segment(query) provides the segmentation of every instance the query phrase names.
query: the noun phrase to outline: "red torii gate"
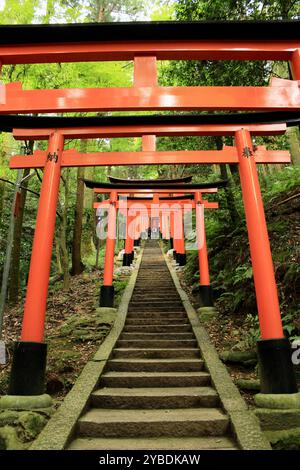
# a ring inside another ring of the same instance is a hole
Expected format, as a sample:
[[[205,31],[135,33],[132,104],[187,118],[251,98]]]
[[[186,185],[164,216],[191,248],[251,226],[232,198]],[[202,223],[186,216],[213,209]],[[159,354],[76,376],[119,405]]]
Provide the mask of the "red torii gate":
[[[45,29],[15,27],[2,35],[0,46],[0,60],[1,64],[89,60],[134,60],[135,66],[134,88],[48,90],[22,90],[20,84],[9,84],[1,87],[0,114],[16,112],[20,113],[119,110],[220,110],[277,110],[300,111],[300,96],[298,82],[300,78],[300,42],[297,35],[292,34],[293,22],[289,33],[293,37],[282,41],[272,39],[277,37],[277,30],[272,28],[272,38],[268,41],[268,28],[255,26],[262,39],[251,42],[253,23],[250,31],[243,23],[241,28],[234,27],[232,23],[227,25],[227,34],[235,36],[233,40],[221,41],[212,37],[216,27],[202,28],[203,24],[173,25],[155,25],[155,38],[149,36],[150,25],[97,26],[77,25],[64,28],[51,26],[51,35],[45,35]],[[252,143],[250,126],[240,126],[230,132],[235,134],[239,168],[250,244],[262,339],[258,343],[262,380],[262,392],[289,393],[297,391],[296,383],[293,374],[289,342],[284,338],[271,256]],[[55,211],[63,153],[64,133],[53,129],[50,134],[33,249],[23,327],[25,339],[16,345],[11,376],[11,394],[39,394],[43,389],[43,380],[46,358],[46,346],[43,342],[43,328],[28,328],[28,318],[44,318],[55,216]],[[156,59],[228,59],[291,60],[293,80],[273,80],[270,87],[157,87]],[[114,39],[119,36],[120,29],[128,33],[124,41]],[[88,36],[89,40],[78,44],[78,38]],[[39,270],[43,253],[45,269]],[[37,38],[43,38],[44,44],[36,44]],[[86,27],[87,36],[79,35]],[[282,366],[273,368],[276,361]],[[32,43],[24,44],[24,37]],[[106,41],[99,41],[99,37],[104,37]]]
[[[63,145],[66,136],[75,138],[97,136],[98,129],[91,129],[79,128],[71,132],[67,129],[54,131],[42,130],[15,130],[14,134],[17,139],[35,139],[39,134],[44,138],[49,140],[46,163],[43,156],[45,167],[36,227],[24,314],[22,342],[43,344],[44,319],[46,304],[48,280],[50,266],[52,241],[54,231],[56,207],[62,159],[64,154]],[[237,152],[249,237],[261,329],[263,339],[260,345],[269,344],[263,342],[276,337],[284,340],[271,255],[259,185],[256,169],[256,155],[253,149],[248,126],[243,129],[239,126],[224,126],[223,134],[236,135],[236,148],[230,148],[231,154]],[[260,153],[260,162],[285,163],[290,159],[288,152],[266,155],[265,150],[257,149]],[[269,125],[264,127],[264,132],[268,134],[276,134],[285,132],[285,125]],[[23,156],[14,156],[10,167],[15,168],[19,160],[18,167],[24,167],[28,164]],[[270,288],[266,290],[261,282],[261,270],[263,266],[264,282],[270,282]],[[153,148],[154,137],[149,135],[143,139],[149,146]],[[221,163],[218,154],[214,153],[210,159],[210,163]],[[202,155],[200,150],[198,154],[198,164],[202,162],[202,158],[207,163],[207,154]],[[210,135],[222,132],[219,125],[215,131],[214,126],[210,126]],[[41,276],[40,258],[45,251],[43,272]],[[191,192],[186,184],[184,189],[179,189],[183,195]],[[126,194],[128,186],[123,189],[118,187],[118,194]],[[83,161],[85,166],[85,156],[76,152],[77,158]],[[232,158],[222,157],[222,163],[232,162]],[[98,165],[102,158],[101,152],[96,155]],[[160,193],[170,193],[170,189],[159,189]],[[101,191],[110,193],[111,189],[103,187]],[[267,259],[266,265],[261,265],[263,258]],[[259,131],[260,125],[255,125],[255,132]],[[34,167],[33,156],[29,165]],[[156,151],[150,150],[155,158]],[[122,154],[116,163],[122,161]],[[288,349],[284,348],[286,358]],[[137,152],[130,156],[137,157]],[[160,162],[164,164],[163,155]],[[135,194],[142,191],[136,189]],[[148,193],[154,191],[149,188]],[[201,125],[198,130],[201,134]],[[208,125],[205,130],[208,134]],[[149,152],[145,150],[141,154]],[[47,234],[44,233],[47,226]],[[38,323],[37,318],[42,319]]]
[[[123,262],[123,266],[129,266],[133,260],[133,250],[135,235],[130,228],[135,218],[134,213],[146,213],[149,219],[149,210],[155,211],[157,219],[164,213],[170,215],[170,237],[174,244],[177,263],[183,266],[186,260],[184,240],[184,230],[183,213],[196,209],[196,228],[198,243],[198,249],[200,276],[200,301],[203,306],[212,306],[213,302],[210,284],[207,252],[204,219],[201,209],[218,209],[218,203],[206,201],[202,197],[203,193],[216,193],[218,188],[196,189],[190,189],[186,198],[173,184],[172,196],[167,193],[166,197],[160,197],[166,195],[159,188],[151,189],[151,198],[133,197],[125,200],[117,200],[118,190],[113,190],[113,185],[111,185],[110,199],[94,203],[94,208],[100,208],[108,210],[108,224],[103,284],[100,293],[100,305],[112,307],[114,301],[113,278],[113,266],[116,230],[116,209],[124,214],[126,219],[126,228],[125,251]],[[126,183],[127,188],[123,195],[129,196],[136,193],[137,189],[132,187],[134,185]],[[97,194],[102,193],[102,188],[97,188],[95,183],[93,191]],[[93,182],[86,182],[89,187],[93,187]],[[140,191],[149,194],[146,188]],[[173,215],[178,214],[175,221]]]

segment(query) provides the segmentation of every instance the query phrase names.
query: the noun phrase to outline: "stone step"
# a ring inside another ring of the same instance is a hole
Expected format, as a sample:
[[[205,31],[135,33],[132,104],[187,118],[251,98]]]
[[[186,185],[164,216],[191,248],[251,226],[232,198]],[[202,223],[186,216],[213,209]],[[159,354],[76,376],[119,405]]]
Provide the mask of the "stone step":
[[[173,437],[190,436],[194,437],[205,436],[222,436],[228,431],[229,425],[229,419],[221,410],[213,408],[212,409],[206,408],[204,409],[192,408],[191,409],[157,410],[126,410],[104,409],[93,409],[87,412],[78,422],[78,432],[80,436],[99,437]]]
[[[133,307],[136,309],[144,308],[145,307],[153,310],[154,311],[158,308],[163,307],[166,309],[171,307],[172,305],[177,311],[180,307],[182,309],[181,310],[185,312],[185,310],[182,304],[183,303],[176,302],[178,301],[174,302],[167,303],[163,298],[158,300],[154,303],[150,297],[145,297],[142,302],[136,301],[138,302],[132,301],[129,305],[129,309]]]
[[[175,305],[171,304],[169,305],[165,305],[162,303],[158,305],[153,305],[150,300],[148,304],[146,304],[146,302],[143,304],[137,304],[131,303],[129,307],[128,308],[128,312],[178,312],[185,313],[185,311],[182,305]]]
[[[152,340],[148,340],[118,340],[116,344],[116,348],[135,348],[133,349],[139,348],[143,349],[164,348],[169,348],[173,349],[178,348],[190,348],[197,347],[197,343],[196,339],[185,339],[181,340],[177,339],[169,339],[165,340],[161,339]]]
[[[127,315],[127,319],[140,319],[141,317],[148,318],[154,321],[156,319],[167,319],[174,318],[174,313],[172,312],[164,312],[151,311],[147,312],[138,313],[134,312],[129,312]],[[184,319],[187,323],[188,322],[188,318],[185,312],[176,312],[176,317],[182,319],[180,320]]]
[[[158,332],[156,333],[173,332],[188,332],[192,331],[191,325],[187,323],[181,323],[183,324],[177,323],[175,324],[173,323],[169,325],[163,324],[153,324],[149,323],[141,324],[129,323],[129,325],[127,321],[124,327],[123,332],[140,332],[145,331],[153,333]]]
[[[139,294],[143,294],[152,295],[159,293],[160,295],[165,294],[173,294],[174,292],[174,286],[170,287],[171,286],[166,286],[161,284],[157,286],[153,287],[148,285],[148,287],[146,287],[143,282],[143,285],[136,285],[135,289],[134,290],[133,295]]]
[[[153,388],[105,388],[97,390],[91,396],[91,407],[127,409],[162,409],[166,408],[170,409],[177,408],[202,407],[217,407],[219,404],[219,399],[215,390],[211,387],[195,387]]]
[[[137,437],[131,438],[78,438],[72,442],[68,449],[71,450],[114,450],[172,450],[176,451],[189,450],[236,450],[237,448],[234,440],[228,437],[223,436],[203,437],[177,437],[141,438]]]
[[[200,359],[133,359],[111,359],[107,362],[106,369],[108,371],[125,371],[152,372],[173,371],[178,372],[199,371],[203,369],[204,365],[204,361]]]
[[[165,294],[160,297],[155,296],[155,297],[152,295],[134,295],[132,298],[131,302],[143,303],[147,302],[156,302],[154,303],[161,302],[165,302],[166,300],[166,294]],[[171,296],[168,293],[168,301],[173,302],[181,302],[181,299],[176,298]]]
[[[161,349],[157,348],[153,349],[134,349],[118,348],[113,349],[113,358],[134,358],[155,359],[170,358],[174,359],[179,358],[200,358],[200,352],[198,348],[192,348],[182,349],[184,348],[176,349],[170,349],[172,348],[165,349]]]
[[[159,318],[152,321],[145,315],[146,316],[141,316],[138,318],[130,318],[126,319],[126,323],[125,326],[132,325],[147,325],[151,326],[160,325],[168,325],[170,324],[184,326],[184,325],[188,325],[187,320],[181,317],[174,316],[169,318]]]
[[[180,300],[180,295],[179,295],[174,287],[171,290],[168,286],[168,288],[164,289],[162,283],[159,289],[154,289],[150,287],[147,286],[147,283],[144,284],[146,285],[138,287],[136,285],[133,292],[133,296],[145,294],[143,293],[147,292],[150,292],[158,297],[162,297],[165,293],[166,291],[172,297],[176,297]]]
[[[210,385],[210,375],[206,372],[199,371],[195,372],[117,372],[114,371],[105,373],[101,376],[99,384],[100,387],[119,387],[132,388],[139,387],[137,388],[152,387],[193,387]]]
[[[187,340],[191,340],[195,339],[194,335],[192,332],[182,333],[178,332],[174,333],[166,333],[168,332],[162,333],[130,333],[126,332],[121,334],[120,339],[123,340],[169,340],[167,339],[175,340],[173,339],[180,340],[184,339]]]

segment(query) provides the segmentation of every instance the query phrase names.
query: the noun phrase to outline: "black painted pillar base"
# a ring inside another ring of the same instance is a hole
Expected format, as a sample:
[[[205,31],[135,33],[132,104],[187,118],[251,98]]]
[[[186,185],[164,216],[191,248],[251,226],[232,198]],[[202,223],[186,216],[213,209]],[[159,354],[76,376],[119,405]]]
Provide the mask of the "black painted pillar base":
[[[27,342],[16,342],[14,348],[8,395],[33,396],[45,394],[45,377],[47,354],[47,343]]]
[[[185,266],[186,264],[186,254],[184,253],[178,253],[180,254],[176,254],[178,255],[178,259],[177,261],[180,266]]]
[[[114,286],[108,286],[102,285],[100,291],[100,304],[99,302],[100,307],[113,307],[114,305]]]
[[[123,258],[123,266],[130,266],[132,261],[132,253],[124,253]]]
[[[261,393],[268,394],[286,394],[297,393],[298,391],[292,360],[292,352],[289,340],[286,338],[278,338],[280,339],[259,340],[257,343],[257,349],[259,362],[259,366]]]
[[[213,307],[214,305],[213,298],[213,294],[212,289],[210,285],[200,285],[199,288],[199,295],[200,307]]]
[[[171,236],[169,240],[170,245],[170,249],[173,249],[173,239]]]
[[[173,250],[173,257],[175,261],[177,259],[176,256],[177,255],[176,250]]]

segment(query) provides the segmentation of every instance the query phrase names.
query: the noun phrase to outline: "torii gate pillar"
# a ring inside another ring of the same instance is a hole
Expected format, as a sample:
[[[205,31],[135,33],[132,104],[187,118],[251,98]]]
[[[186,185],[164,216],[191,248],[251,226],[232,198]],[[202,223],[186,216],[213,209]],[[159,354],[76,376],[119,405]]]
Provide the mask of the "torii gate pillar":
[[[197,235],[198,251],[199,273],[199,282],[200,284],[199,289],[200,299],[199,297],[201,307],[213,307],[213,296],[212,289],[210,283],[210,279],[208,258],[206,238],[205,228],[204,213],[204,207],[201,199],[201,195],[198,191],[195,195],[196,229]]]
[[[132,264],[133,260],[133,239],[132,241],[133,232],[132,228],[133,216],[129,214],[129,209],[127,209],[126,214],[126,232],[125,247],[125,251],[123,257],[123,266],[129,266]]]
[[[136,216],[135,228],[134,243],[134,247],[138,247],[140,246],[141,238],[141,214],[138,214],[137,218]]]
[[[184,266],[186,263],[185,243],[184,236],[184,224],[183,209],[179,209],[177,213],[177,221],[176,226],[178,222],[178,227],[177,232],[178,230],[177,238],[178,236],[177,244],[176,257],[176,261],[179,266]],[[176,235],[176,228],[175,229],[175,237]]]
[[[298,391],[291,357],[292,355],[289,340],[284,337],[277,290],[264,210],[256,167],[250,133],[247,129],[242,129],[236,132],[236,140],[239,162],[239,169],[248,233],[253,272],[261,335],[261,339],[257,343],[261,380],[261,392],[274,394],[289,393],[294,393]]]
[[[9,387],[9,395],[26,395],[30,396],[44,394],[44,389],[47,349],[44,339],[45,319],[47,298],[52,251],[56,217],[56,212],[61,171],[61,160],[64,143],[64,138],[59,132],[55,132],[49,136],[48,155],[44,171],[36,222],[25,305],[21,336],[21,341],[15,343]]]
[[[117,194],[114,190],[110,195],[110,203],[108,213],[108,226],[106,244],[106,250],[104,264],[104,273],[103,284],[100,291],[100,307],[114,307],[114,291],[113,280],[114,260],[114,256],[116,233],[117,218],[116,211]]]

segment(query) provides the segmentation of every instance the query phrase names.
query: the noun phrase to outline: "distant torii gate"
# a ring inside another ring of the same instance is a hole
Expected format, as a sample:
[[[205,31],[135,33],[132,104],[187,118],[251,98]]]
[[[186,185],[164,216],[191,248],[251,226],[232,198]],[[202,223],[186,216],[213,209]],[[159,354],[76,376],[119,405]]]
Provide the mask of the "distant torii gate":
[[[51,112],[143,110],[216,110],[287,111],[300,112],[300,102],[299,81],[300,77],[300,42],[292,21],[289,30],[290,37],[278,40],[277,30],[265,24],[256,23],[255,32],[259,37],[253,42],[253,23],[250,30],[247,24],[231,23],[218,27],[218,40],[214,36],[216,26],[204,23],[170,24],[94,25],[69,25],[64,27],[52,25],[49,31],[36,25],[30,27],[17,26],[7,29],[0,27],[3,39],[0,46],[0,63],[5,64],[91,60],[134,60],[134,87],[58,90],[23,90],[20,82],[1,86],[0,114],[19,113],[27,114]],[[260,390],[264,393],[292,393],[298,391],[293,371],[289,341],[284,337],[266,224],[256,168],[256,159],[251,140],[251,126],[247,124],[218,129],[218,135],[235,135],[237,155],[219,155],[216,162],[206,156],[207,163],[238,163],[249,238],[261,333],[258,349],[262,381]],[[78,166],[78,154],[63,152],[64,140],[67,134],[64,130],[52,129],[46,134],[49,139],[48,152],[40,158],[39,167],[45,167],[31,261],[21,341],[15,345],[10,390],[11,394],[34,395],[42,393],[46,360],[46,345],[43,341],[45,311],[57,199],[61,166]],[[156,59],[161,60],[291,60],[293,80],[274,80],[266,87],[158,87]],[[144,154],[146,164],[153,164],[163,157],[171,163],[170,153],[160,155]],[[178,155],[177,163],[185,163],[183,154]],[[194,161],[204,163],[198,152]],[[116,164],[115,155],[111,155],[110,165]],[[141,135],[149,134],[149,129],[140,129]],[[156,125],[151,134],[160,135]],[[31,137],[35,139],[40,130],[31,133]],[[88,158],[84,158],[80,164],[87,166]],[[202,135],[210,135],[206,127]],[[27,167],[24,161],[19,167]],[[98,128],[97,138],[102,135]],[[176,129],[173,135],[180,135]],[[230,32],[231,40],[226,39]],[[90,161],[96,164],[94,157]]]
[[[218,203],[203,200],[202,193],[208,192],[213,193],[218,189],[213,187],[202,190],[190,189],[191,194],[174,196],[178,191],[173,184],[172,196],[158,197],[164,194],[159,188],[153,189],[153,198],[131,197],[125,200],[117,200],[118,196],[117,190],[113,190],[114,183],[111,187],[110,198],[104,201],[94,203],[94,208],[108,210],[108,223],[104,272],[104,279],[100,294],[100,306],[113,306],[114,300],[113,277],[114,253],[117,221],[116,216],[116,209],[126,217],[126,228],[125,251],[122,265],[129,266],[133,260],[133,250],[135,235],[135,229],[130,231],[130,226],[134,221],[137,212],[150,218],[149,211],[155,212],[157,218],[166,215],[170,217],[170,236],[174,242],[176,250],[176,259],[180,265],[184,265],[186,260],[184,241],[184,224],[183,213],[196,209],[196,231],[198,243],[200,303],[204,306],[213,306],[213,300],[210,282],[207,250],[205,232],[204,213],[203,209],[218,209]],[[126,184],[126,195],[136,194],[137,188],[132,188],[132,184]],[[98,194],[102,192],[94,182],[94,192]],[[93,182],[86,181],[87,186],[92,188]],[[148,191],[146,187],[146,182],[144,191]],[[143,229],[139,226],[139,232]]]

